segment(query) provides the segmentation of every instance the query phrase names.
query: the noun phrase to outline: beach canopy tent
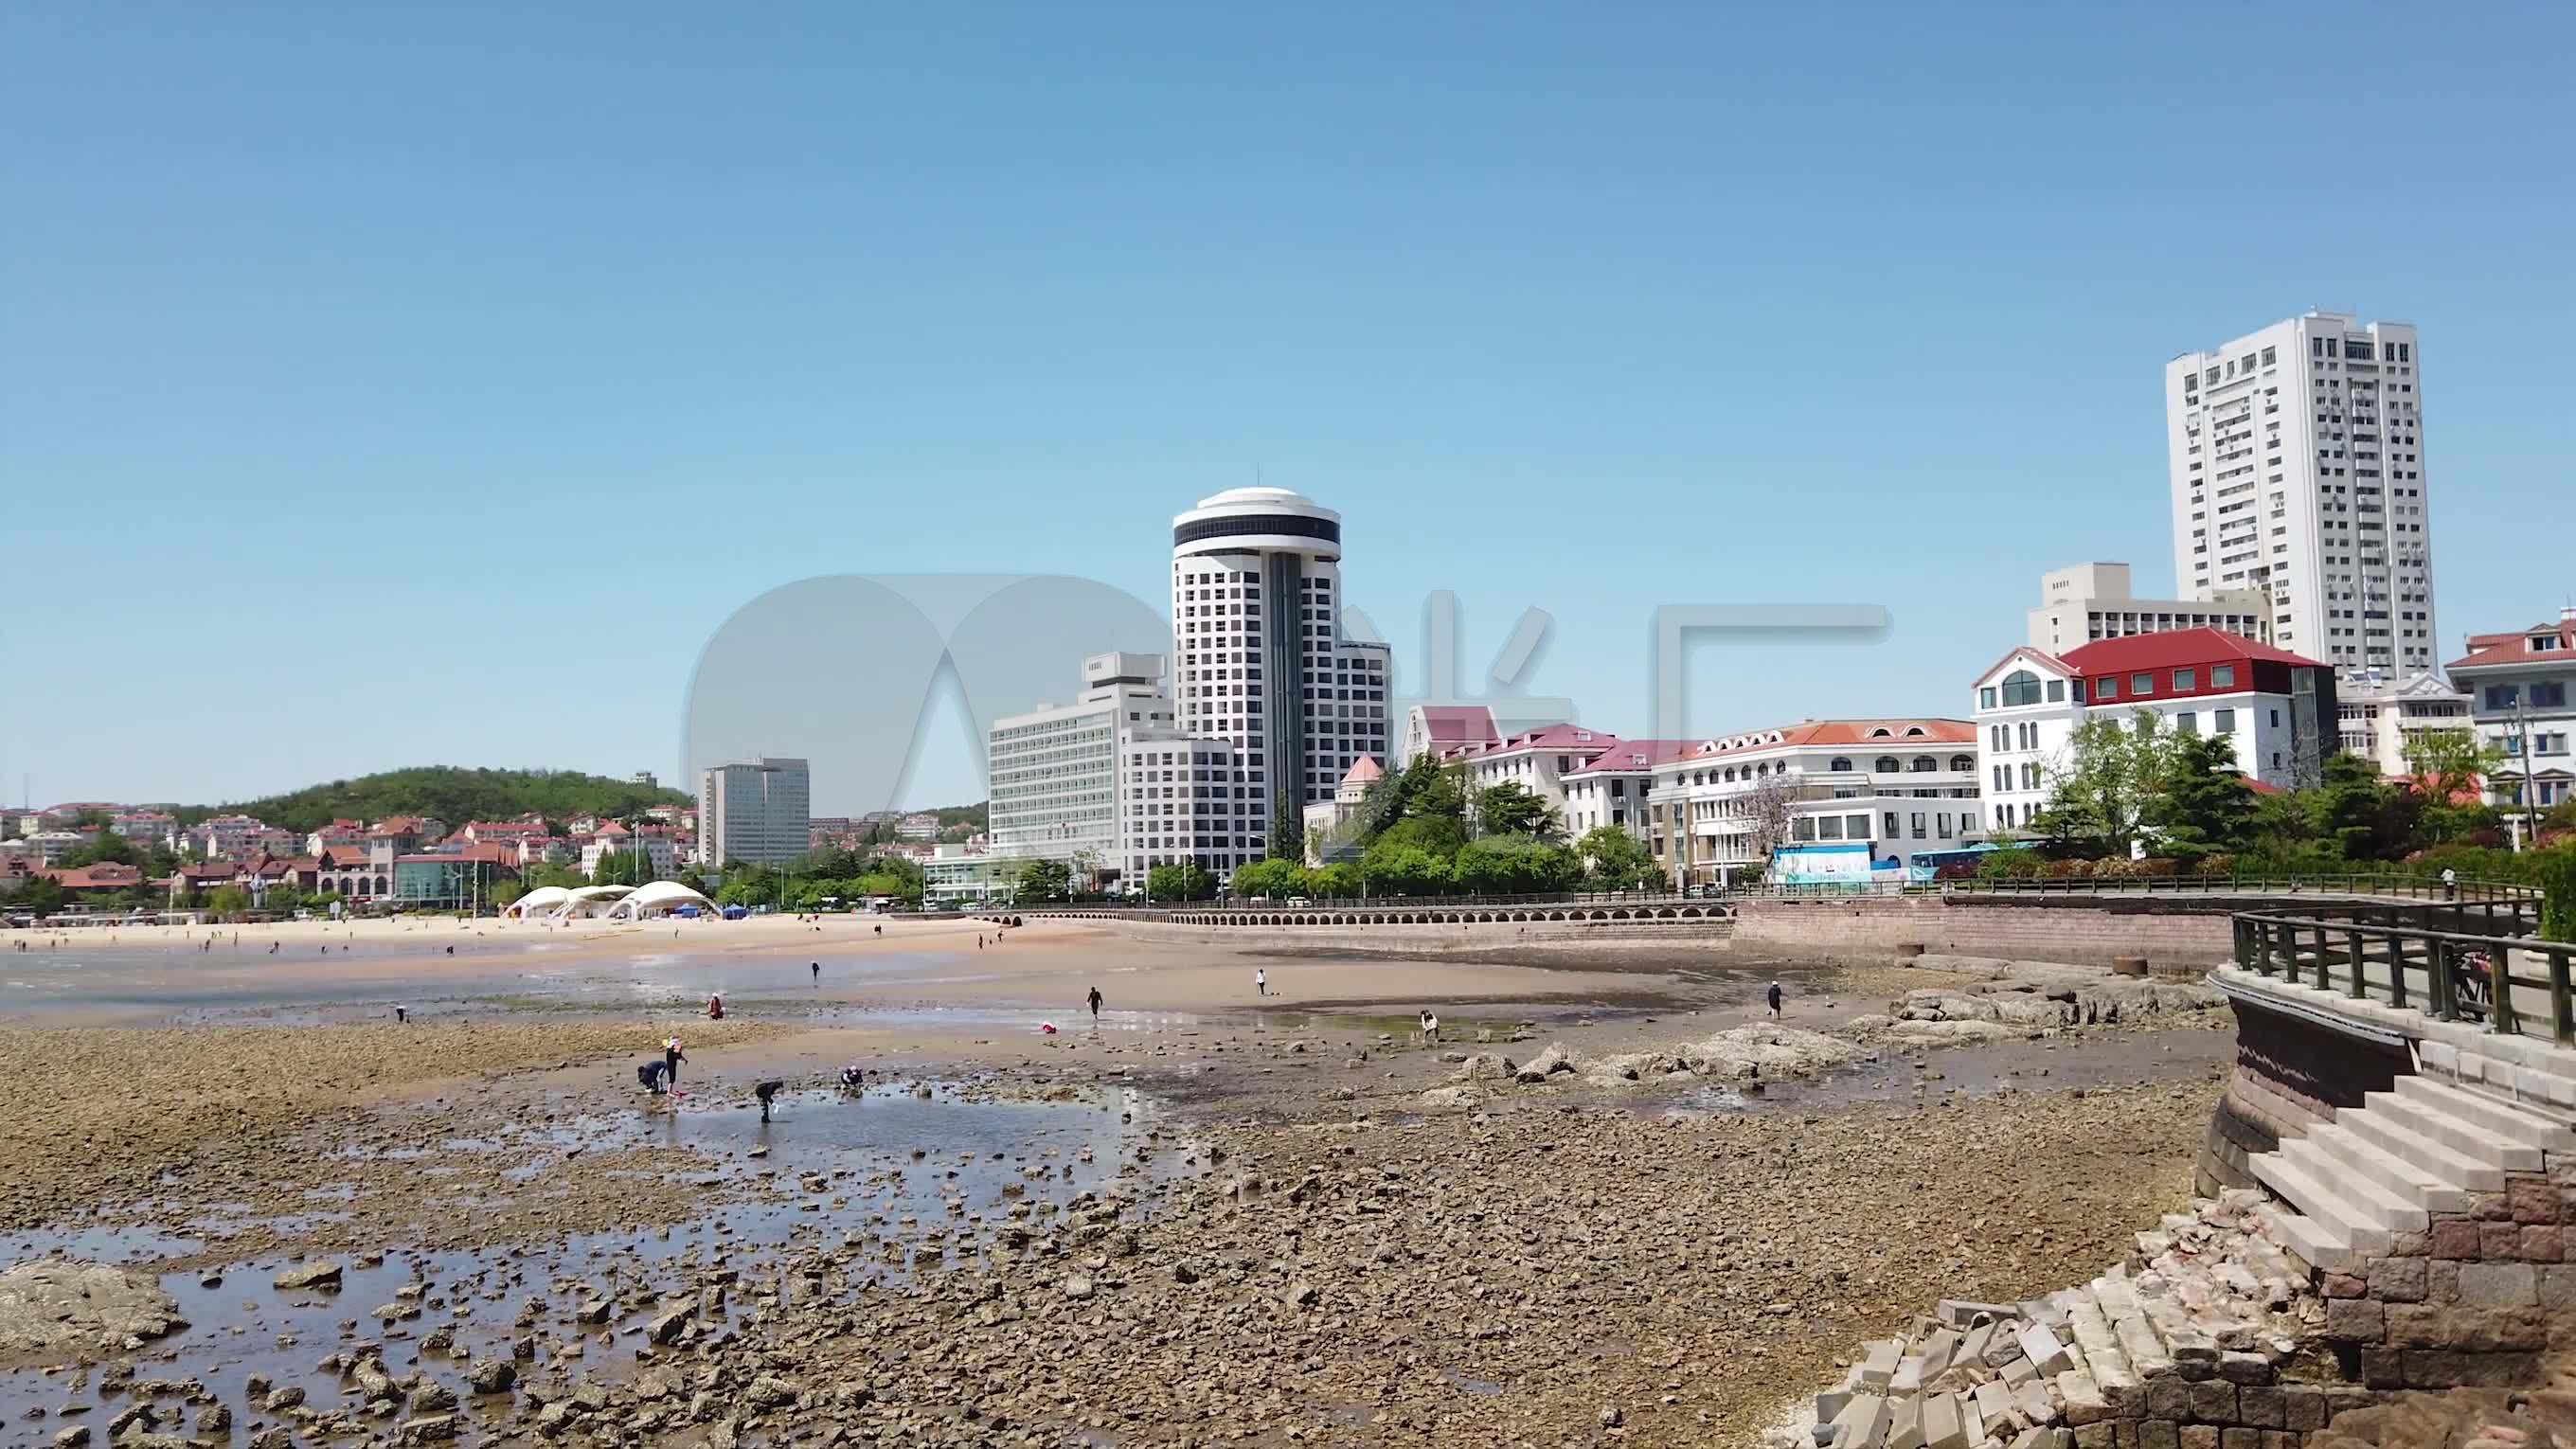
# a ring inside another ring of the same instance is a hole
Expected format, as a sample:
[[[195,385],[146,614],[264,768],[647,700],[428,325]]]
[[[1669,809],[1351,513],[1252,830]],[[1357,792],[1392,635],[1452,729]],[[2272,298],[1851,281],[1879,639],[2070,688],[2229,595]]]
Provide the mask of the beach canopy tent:
[[[565,918],[585,918],[605,915],[635,888],[623,885],[596,885],[571,890],[565,905],[555,914]]]
[[[553,915],[569,902],[572,893],[567,889],[559,886],[545,886],[528,892],[502,910],[503,918],[526,919],[538,919]]]
[[[632,891],[609,908],[606,914],[608,919],[622,921],[638,920],[671,914],[685,907],[703,910],[713,909],[713,901],[699,892],[676,881],[655,881]]]
[[[740,905],[730,905],[722,908],[721,915],[725,920],[739,920],[747,918],[750,913],[748,909]]]

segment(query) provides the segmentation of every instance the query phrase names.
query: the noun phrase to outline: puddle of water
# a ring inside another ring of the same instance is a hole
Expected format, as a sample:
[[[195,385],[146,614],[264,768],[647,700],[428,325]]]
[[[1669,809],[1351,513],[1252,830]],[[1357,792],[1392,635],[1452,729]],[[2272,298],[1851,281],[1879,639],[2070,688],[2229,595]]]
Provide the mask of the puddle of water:
[[[387,1370],[398,1380],[414,1369],[465,1399],[473,1359],[511,1354],[514,1339],[533,1334],[537,1357],[522,1373],[576,1354],[570,1374],[610,1375],[631,1367],[648,1321],[667,1304],[726,1285],[700,1308],[702,1330],[738,1325],[792,1302],[878,1290],[916,1273],[969,1262],[1009,1229],[1042,1236],[1066,1204],[1204,1170],[1205,1152],[1166,1128],[1163,1104],[1130,1087],[1084,1089],[1061,1101],[996,1096],[984,1081],[882,1084],[850,1096],[824,1089],[780,1094],[768,1124],[751,1105],[678,1103],[451,1140],[440,1152],[534,1152],[527,1169],[560,1168],[590,1151],[648,1144],[692,1148],[718,1166],[692,1181],[756,1194],[681,1224],[470,1251],[392,1253],[373,1262],[346,1255],[340,1292],[281,1292],[270,1284],[283,1258],[161,1275],[189,1328],[134,1355],[139,1379],[199,1379],[232,1405],[237,1425],[261,1416],[242,1396],[248,1374],[303,1388],[314,1405],[356,1404],[353,1392],[318,1365],[323,1355],[362,1342],[382,1342]],[[327,1188],[309,1212],[262,1216],[254,1204],[226,1203],[190,1222],[186,1236],[105,1223],[0,1240],[0,1262],[53,1252],[134,1265],[198,1254],[255,1225],[290,1228],[345,1218]],[[126,1401],[87,1374],[0,1371],[0,1417],[46,1439],[64,1422],[104,1423]],[[607,1322],[576,1332],[564,1315],[595,1292],[614,1301]],[[833,1249],[850,1250],[847,1261],[826,1275],[785,1267]],[[90,1404],[88,1420],[60,1418],[65,1404]],[[548,1305],[528,1328],[522,1310],[531,1299]]]

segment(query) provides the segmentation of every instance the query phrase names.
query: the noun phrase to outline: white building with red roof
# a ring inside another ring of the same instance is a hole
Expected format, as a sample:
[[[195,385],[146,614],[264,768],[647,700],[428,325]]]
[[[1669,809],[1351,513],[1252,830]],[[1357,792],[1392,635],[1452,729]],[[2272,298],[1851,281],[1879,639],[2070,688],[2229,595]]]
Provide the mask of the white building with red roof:
[[[1765,847],[1843,845],[1872,866],[1901,874],[1923,854],[1956,850],[1983,837],[1974,725],[1958,718],[1897,718],[1810,721],[1700,740],[1653,763],[1646,840],[1677,885],[1721,885],[1766,860]]]
[[[1326,851],[1337,835],[1358,812],[1369,788],[1385,777],[1385,772],[1372,756],[1362,755],[1346,771],[1331,800],[1308,805],[1303,811],[1302,828],[1305,861],[1311,865],[1324,865]]]
[[[1648,839],[1648,799],[1656,768],[1696,752],[1703,740],[1620,740],[1559,778],[1564,797],[1559,820],[1569,842],[1603,825],[1623,830],[1642,841]]]
[[[2227,736],[2233,743],[2238,770],[2265,787],[2286,788],[2315,780],[2325,757],[2339,749],[2334,670],[2315,660],[2216,629],[2201,628],[2102,640],[2059,654],[2028,647],[2016,648],[1980,674],[1975,683],[1978,764],[1991,834],[2024,831],[2052,797],[2056,780],[2070,762],[2072,736],[2079,725],[2095,717],[2130,722],[2138,711],[2150,711],[2184,734]]]
[[[1438,759],[1460,748],[1497,743],[1502,738],[1492,709],[1483,705],[1441,705],[1417,704],[1408,709],[1406,724],[1394,758],[1394,768],[1401,770],[1415,757],[1428,754]]]
[[[2507,764],[2490,783],[2489,803],[2510,807],[2528,803],[2544,809],[2576,798],[2576,752],[2571,752],[2571,739],[2576,737],[2576,710],[2569,701],[2576,692],[2576,607],[2563,609],[2557,620],[2541,622],[2521,631],[2470,636],[2467,654],[2446,666],[2453,686],[2471,697],[2474,725],[2482,741],[2505,751]],[[2515,817],[2513,827],[2521,831],[2527,822]]]
[[[1563,820],[1568,803],[1563,778],[1621,743],[1616,735],[1572,724],[1550,724],[1493,740],[1466,744],[1441,754],[1443,762],[1460,767],[1471,794],[1507,783],[1519,785],[1547,802]]]

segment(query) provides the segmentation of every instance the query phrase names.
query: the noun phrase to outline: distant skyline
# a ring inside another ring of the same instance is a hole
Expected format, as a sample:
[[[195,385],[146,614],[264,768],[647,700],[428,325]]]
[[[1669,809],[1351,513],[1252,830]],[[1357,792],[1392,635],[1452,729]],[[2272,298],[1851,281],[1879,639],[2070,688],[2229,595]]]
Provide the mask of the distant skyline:
[[[2576,585],[2565,542],[2576,434],[2559,373],[2576,306],[2563,74],[2576,14],[2541,4],[2313,16],[2210,7],[1396,8],[965,7],[903,14],[791,3],[732,15],[637,2],[584,8],[19,8],[0,15],[0,518],[17,605],[0,687],[0,795],[222,803],[407,764],[539,766],[686,783],[683,708],[698,650],[741,604],[794,581],[833,574],[1079,574],[1162,608],[1172,514],[1216,490],[1265,480],[1344,513],[1348,596],[1420,671],[1425,596],[1457,591],[1470,684],[1532,606],[1555,624],[1518,683],[1614,733],[1650,730],[1648,617],[1657,603],[1883,603],[1895,626],[1878,646],[1697,656],[1688,723],[1704,734],[1819,715],[1968,714],[1970,676],[2020,639],[2044,569],[2124,559],[2148,596],[2171,590],[2163,363],[2316,306],[2420,327],[2439,648],[2555,615]],[[980,744],[959,712],[932,710],[904,804],[981,799]],[[816,814],[875,808],[817,775]]]

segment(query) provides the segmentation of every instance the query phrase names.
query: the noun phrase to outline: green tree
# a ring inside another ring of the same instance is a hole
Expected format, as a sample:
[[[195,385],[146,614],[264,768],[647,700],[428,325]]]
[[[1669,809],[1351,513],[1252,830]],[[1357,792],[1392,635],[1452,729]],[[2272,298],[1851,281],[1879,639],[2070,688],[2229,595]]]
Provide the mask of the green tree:
[[[2140,709],[2128,727],[2109,717],[2086,721],[2072,733],[2065,764],[2051,776],[2052,796],[2036,828],[2053,838],[2097,854],[2126,857],[2144,829],[2149,802],[2172,776],[2172,758],[2179,736],[2152,710]]]
[[[1394,838],[1392,830],[1367,850],[1364,867],[1366,880],[1373,893],[1397,895],[1424,895],[1442,893],[1452,885],[1453,873],[1447,858],[1417,844]]]
[[[1526,836],[1544,840],[1552,839],[1560,830],[1557,812],[1546,800],[1519,783],[1506,781],[1483,791],[1477,797],[1477,818],[1480,831],[1487,836]]]
[[[1321,899],[1354,899],[1362,893],[1363,878],[1360,868],[1356,863],[1344,861],[1325,865],[1312,872],[1311,895]]]
[[[207,896],[206,908],[220,919],[235,919],[251,910],[251,900],[247,891],[238,886],[228,885],[217,888]]]
[[[142,857],[135,844],[102,825],[94,831],[89,840],[67,852],[60,863],[67,869],[102,863],[138,865]]]
[[[1193,861],[1152,867],[1148,872],[1147,889],[1150,899],[1163,902],[1175,902],[1205,900],[1214,897],[1217,887],[1216,878]]]
[[[2149,795],[2143,815],[2154,836],[2154,851],[2194,863],[2210,854],[2242,848],[2250,836],[2254,819],[2254,794],[2236,767],[2232,739],[2223,735],[2188,735],[2177,738],[2166,762],[2167,774],[2160,788]]]
[[[1581,861],[1573,851],[1526,835],[1487,836],[1468,843],[1459,850],[1452,868],[1453,884],[1461,891],[1478,894],[1538,894],[1570,891],[1581,875]]]
[[[2542,939],[2560,942],[2576,942],[2576,845],[2562,845],[2534,853],[2534,874],[2543,891],[2543,901],[2539,929]]]
[[[2403,760],[2423,791],[2445,804],[2457,795],[2475,795],[2508,764],[2507,756],[2500,747],[2481,741],[2471,729],[2444,729],[2407,733],[2402,746]]]
[[[94,808],[85,808],[76,812],[66,828],[74,831],[95,833],[110,830],[113,818],[105,811]]]
[[[1071,893],[1071,869],[1065,862],[1039,857],[1022,862],[1016,874],[1015,899],[1022,903],[1060,902],[1068,899]]]
[[[1305,852],[1303,815],[1301,807],[1282,790],[1275,804],[1268,830],[1266,852],[1270,859],[1292,863],[1302,864]]]
[[[1653,888],[1666,883],[1664,870],[1645,845],[1619,826],[1598,826],[1587,832],[1574,844],[1574,851],[1584,864],[1586,881],[1595,889],[1614,890]]]
[[[2421,801],[2410,792],[2399,790],[2383,780],[2374,764],[2357,756],[2338,752],[2324,761],[2321,781],[2314,790],[2299,792],[2312,817],[2316,836],[2345,862],[2368,862],[2398,858],[2414,847],[2414,828]]]
[[[489,903],[497,909],[505,908],[514,903],[526,893],[528,886],[520,879],[507,878],[496,881],[489,889],[487,895]]]
[[[612,850],[601,853],[591,873],[591,884],[641,886],[651,881],[649,857],[640,851]]]
[[[1295,861],[1277,858],[1251,862],[1235,868],[1232,875],[1231,893],[1239,898],[1266,897],[1274,900],[1308,894],[1307,871]]]
[[[38,875],[27,879],[7,901],[8,910],[25,912],[40,919],[62,911],[67,901],[66,894],[59,884],[48,876]]]

